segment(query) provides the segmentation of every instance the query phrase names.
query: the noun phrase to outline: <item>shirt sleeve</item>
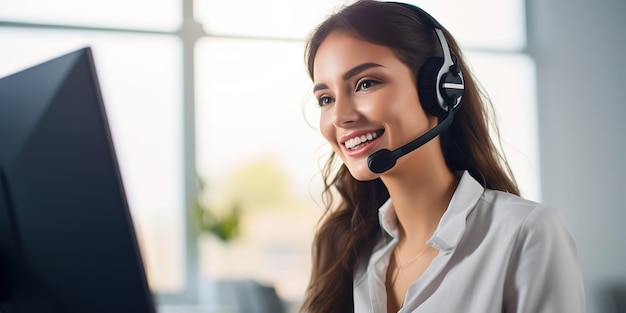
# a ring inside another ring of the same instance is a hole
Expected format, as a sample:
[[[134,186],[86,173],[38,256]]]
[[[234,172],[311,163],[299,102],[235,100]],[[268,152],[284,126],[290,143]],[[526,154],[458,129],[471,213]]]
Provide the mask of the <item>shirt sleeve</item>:
[[[585,303],[583,282],[577,255],[577,250],[573,239],[563,220],[555,209],[538,206],[530,213],[520,229],[514,249],[505,284],[504,298],[504,312],[511,313],[556,313],[561,312],[576,313],[585,311]]]

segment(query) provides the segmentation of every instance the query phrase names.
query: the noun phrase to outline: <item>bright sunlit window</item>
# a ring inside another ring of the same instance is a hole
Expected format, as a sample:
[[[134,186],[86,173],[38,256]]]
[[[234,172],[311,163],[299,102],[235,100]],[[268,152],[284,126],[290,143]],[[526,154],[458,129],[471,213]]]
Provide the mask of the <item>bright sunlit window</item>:
[[[264,41],[208,38],[199,42],[197,49],[197,64],[198,82],[197,113],[198,171],[207,182],[207,200],[210,206],[218,210],[232,203],[239,203],[242,211],[242,235],[229,243],[229,250],[236,255],[224,261],[224,255],[214,254],[212,259],[200,258],[201,273],[207,277],[250,277],[275,285],[282,295],[299,296],[307,284],[310,258],[308,242],[312,241],[312,231],[321,211],[310,198],[321,193],[321,181],[312,181],[318,173],[317,164],[323,142],[321,136],[305,122],[305,97],[309,95],[310,83],[301,66],[303,44],[298,42]],[[200,253],[208,257],[218,244],[210,240],[201,240]],[[226,263],[227,267],[220,267],[220,263]]]
[[[26,1],[14,0],[0,0],[0,21],[5,21],[48,24],[69,26],[100,27],[119,29],[130,29],[174,31],[180,27],[182,21],[181,4],[178,0],[95,0],[86,1],[76,0],[57,0],[53,1],[43,0],[30,0]]]
[[[328,13],[348,1],[336,0],[298,1],[281,0],[261,1],[250,0],[234,1],[195,0],[195,16],[203,24],[206,31],[210,34],[224,36],[290,39],[302,40],[317,24],[323,20]]]

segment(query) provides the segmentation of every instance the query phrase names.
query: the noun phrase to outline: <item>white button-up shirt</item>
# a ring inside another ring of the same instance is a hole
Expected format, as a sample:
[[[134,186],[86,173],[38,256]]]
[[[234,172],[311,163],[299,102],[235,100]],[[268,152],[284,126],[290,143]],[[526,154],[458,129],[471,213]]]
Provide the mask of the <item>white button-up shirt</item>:
[[[438,254],[421,277],[408,288],[403,306],[398,312],[459,313],[561,313],[573,313],[584,312],[584,290],[575,244],[569,231],[556,210],[507,193],[485,189],[467,172],[465,172],[436,230],[427,244],[439,250]],[[390,198],[379,210],[380,223],[383,230],[383,239],[374,249],[368,260],[364,260],[356,273],[354,281],[354,297],[355,313],[382,313],[387,311],[387,301],[385,281],[391,253],[398,240],[398,231],[396,215]]]

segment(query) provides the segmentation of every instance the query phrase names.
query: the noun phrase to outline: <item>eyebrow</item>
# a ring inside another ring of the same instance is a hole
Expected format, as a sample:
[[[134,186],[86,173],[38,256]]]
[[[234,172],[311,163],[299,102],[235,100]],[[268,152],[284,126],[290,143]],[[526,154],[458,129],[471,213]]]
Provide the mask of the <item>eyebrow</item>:
[[[375,63],[367,62],[369,63],[363,63],[356,66],[344,73],[342,77],[343,81],[347,81],[348,80],[354,76],[370,68],[377,67],[382,67],[382,65]],[[324,89],[326,89],[329,87],[325,84],[316,84],[313,89],[313,92]]]

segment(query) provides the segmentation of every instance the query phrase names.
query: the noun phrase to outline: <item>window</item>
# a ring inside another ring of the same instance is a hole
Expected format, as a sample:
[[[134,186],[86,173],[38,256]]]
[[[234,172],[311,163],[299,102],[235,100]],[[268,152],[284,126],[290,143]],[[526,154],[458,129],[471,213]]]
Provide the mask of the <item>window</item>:
[[[70,0],[49,1],[41,0],[20,1],[16,0],[0,0],[0,21],[24,23],[27,25],[34,24],[53,26],[93,27],[117,29],[162,31],[176,31],[180,26],[182,21],[181,4],[179,0],[134,0],[130,1],[120,0],[94,0],[90,1]]]
[[[314,227],[321,213],[310,195],[320,195],[321,182],[313,184],[311,180],[317,176],[317,164],[323,142],[321,136],[305,122],[305,98],[309,95],[310,83],[301,65],[303,46],[301,42],[206,38],[197,44],[197,74],[198,80],[196,120],[197,128],[197,160],[199,174],[207,181],[207,205],[218,211],[235,203],[240,205],[242,216],[241,236],[225,246],[206,238],[200,240],[200,265],[203,278],[248,277],[274,285],[282,296],[300,296],[309,280],[310,244]]]

